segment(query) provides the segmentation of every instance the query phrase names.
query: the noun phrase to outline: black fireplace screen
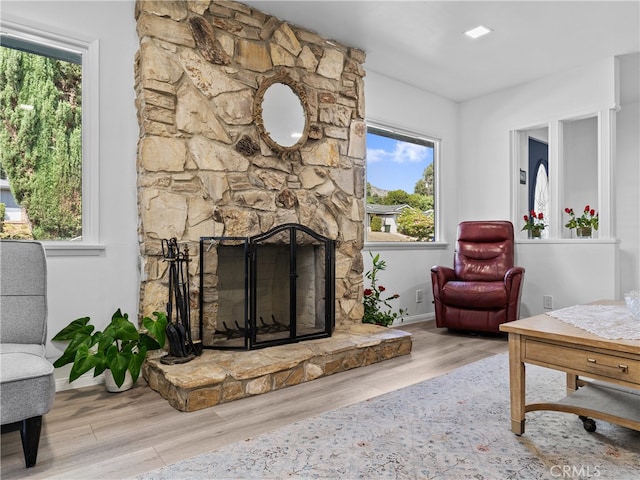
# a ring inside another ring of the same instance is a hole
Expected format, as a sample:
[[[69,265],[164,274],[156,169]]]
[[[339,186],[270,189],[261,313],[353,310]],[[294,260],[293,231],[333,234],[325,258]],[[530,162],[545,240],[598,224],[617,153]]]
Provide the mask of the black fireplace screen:
[[[200,290],[199,329],[204,348],[235,349],[253,349],[331,336],[335,325],[335,242],[299,224],[286,224],[254,237],[201,237],[200,242]]]

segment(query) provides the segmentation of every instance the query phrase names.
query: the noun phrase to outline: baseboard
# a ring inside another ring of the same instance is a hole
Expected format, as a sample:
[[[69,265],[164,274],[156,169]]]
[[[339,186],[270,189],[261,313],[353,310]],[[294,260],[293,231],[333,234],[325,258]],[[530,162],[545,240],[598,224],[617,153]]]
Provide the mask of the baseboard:
[[[94,378],[92,373],[86,373],[72,383],[68,382],[68,373],[66,376],[62,376],[62,372],[56,370],[54,374],[56,392],[73,389],[102,384],[104,384],[104,375],[102,374]],[[60,376],[57,374],[60,373]]]
[[[400,320],[396,319],[392,325],[392,327],[400,327],[403,325],[420,322],[427,321],[431,321],[435,320],[435,313],[425,314],[415,315],[404,317]]]

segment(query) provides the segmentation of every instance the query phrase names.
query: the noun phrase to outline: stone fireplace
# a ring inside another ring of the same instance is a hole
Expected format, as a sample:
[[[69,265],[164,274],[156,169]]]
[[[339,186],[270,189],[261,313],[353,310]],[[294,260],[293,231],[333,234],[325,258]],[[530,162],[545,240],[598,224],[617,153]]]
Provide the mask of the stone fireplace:
[[[138,153],[139,234],[144,273],[140,294],[140,311],[144,316],[164,307],[166,300],[166,265],[161,254],[161,239],[175,237],[179,243],[187,243],[193,256],[197,256],[200,237],[243,237],[257,235],[286,222],[301,224],[336,242],[336,325],[362,321],[363,265],[361,251],[363,247],[365,126],[364,120],[363,51],[341,45],[241,4],[223,1],[138,1],[136,11],[140,47],[136,59],[136,88],[140,133]],[[261,81],[283,70],[305,89],[310,122],[308,139],[299,151],[278,155],[261,139],[253,118],[253,101]],[[193,313],[197,315],[199,289],[194,279],[191,302]],[[190,262],[191,278],[198,279],[198,263]]]
[[[189,364],[170,366],[148,361],[143,373],[149,384],[180,410],[192,410],[290,385],[411,352],[411,335],[360,324],[363,316],[364,166],[366,125],[364,119],[364,53],[237,2],[197,0],[155,1],[138,0],[135,13],[140,44],[135,66],[135,84],[140,134],[137,158],[140,257],[142,272],[139,309],[141,316],[164,310],[168,299],[167,265],[162,256],[161,240],[175,238],[179,244],[186,244],[193,258],[199,258],[202,238],[256,237],[284,224],[299,224],[332,241],[335,246],[334,289],[330,304],[336,333],[331,339],[312,340],[313,346],[278,346],[258,352],[241,352],[243,365],[232,353],[207,351]],[[262,122],[257,122],[255,100],[263,85],[276,75],[286,75],[302,92],[308,117],[305,140],[298,148],[279,151],[265,139]],[[191,315],[202,319],[210,331],[225,331],[218,301],[199,301],[202,297],[219,298],[219,279],[216,274],[207,277],[206,293],[200,283],[200,262],[189,262]],[[191,322],[193,338],[213,342],[206,330],[199,333],[196,320]],[[303,308],[318,309],[316,297]]]

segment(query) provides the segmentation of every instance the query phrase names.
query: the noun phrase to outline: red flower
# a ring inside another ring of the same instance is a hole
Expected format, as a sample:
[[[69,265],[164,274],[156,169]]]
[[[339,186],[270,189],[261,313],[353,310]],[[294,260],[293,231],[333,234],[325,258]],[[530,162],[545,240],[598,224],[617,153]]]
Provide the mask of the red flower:
[[[541,211],[538,215],[538,219],[542,220],[543,218],[543,214]]]
[[[528,222],[529,221],[529,217],[527,215],[523,215],[525,216],[523,217],[525,222]]]
[[[386,289],[385,287],[381,286],[379,286],[379,290],[380,292],[384,292]]]
[[[370,289],[364,289],[364,295],[366,296],[370,296],[372,294],[372,290]]]
[[[565,208],[565,213],[567,213],[570,217],[569,221],[565,224],[565,228],[574,229],[581,228],[590,227],[596,230],[598,229],[599,223],[598,214],[596,210],[591,208],[589,205],[586,205],[580,217],[577,217],[572,208]]]
[[[397,293],[393,295],[392,298],[395,299],[400,297],[401,296]]]
[[[535,217],[536,215],[535,211],[533,210],[532,209],[530,213],[532,217]]]

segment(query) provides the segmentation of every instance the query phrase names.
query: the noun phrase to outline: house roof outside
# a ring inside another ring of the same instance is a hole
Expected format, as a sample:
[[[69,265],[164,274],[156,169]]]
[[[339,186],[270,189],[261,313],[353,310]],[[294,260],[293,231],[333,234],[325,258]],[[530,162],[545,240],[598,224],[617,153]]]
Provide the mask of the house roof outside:
[[[369,214],[388,215],[399,214],[403,210],[407,208],[411,208],[409,204],[393,205],[371,204],[366,204],[366,212]]]

